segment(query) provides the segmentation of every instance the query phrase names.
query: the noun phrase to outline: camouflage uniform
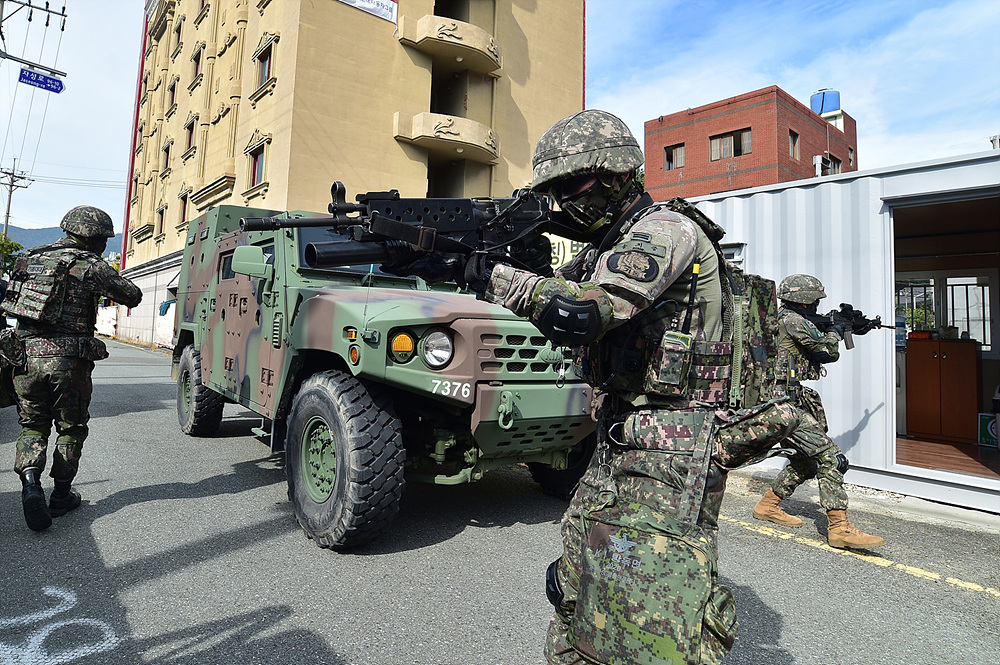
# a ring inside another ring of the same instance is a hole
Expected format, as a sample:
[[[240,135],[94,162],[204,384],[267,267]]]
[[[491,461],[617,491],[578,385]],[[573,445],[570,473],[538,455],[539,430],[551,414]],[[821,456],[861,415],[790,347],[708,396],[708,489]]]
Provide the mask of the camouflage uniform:
[[[799,453],[791,456],[789,463],[772,482],[771,489],[781,500],[789,497],[800,484],[816,476],[819,485],[820,503],[827,510],[848,508],[848,499],[843,487],[843,474],[839,469],[842,452],[827,434],[828,424],[819,393],[808,387],[801,385],[799,381],[820,379],[821,374],[820,357],[825,362],[835,362],[839,357],[839,343],[842,337],[835,332],[821,333],[813,323],[793,310],[783,307],[779,312],[779,355],[777,365],[779,390],[791,396],[802,411],[803,424],[784,444]]]
[[[102,295],[130,307],[138,306],[142,295],[139,288],[123,277],[90,248],[94,238],[106,238],[115,235],[107,214],[93,208],[82,206],[71,210],[62,222],[68,236],[52,244],[30,250],[19,257],[3,308],[18,319],[18,334],[27,362],[14,370],[14,385],[18,396],[21,431],[16,444],[15,470],[23,476],[28,469],[33,471],[35,481],[46,465],[48,439],[54,422],[57,435],[50,476],[67,489],[77,472],[82,448],[88,433],[89,407],[92,394],[91,375],[95,361],[108,357],[104,343],[94,336],[98,304]],[[59,265],[65,277],[55,285],[40,280],[38,273],[55,273],[47,268]],[[95,231],[92,210],[104,216]],[[59,295],[47,296],[55,289]],[[44,308],[45,312],[34,318]]]
[[[847,521],[848,498],[843,486],[845,473],[849,467],[847,458],[827,434],[828,424],[819,393],[801,384],[805,380],[818,380],[824,372],[822,365],[839,360],[839,344],[845,331],[841,324],[830,325],[824,333],[808,318],[814,315],[818,302],[826,296],[822,283],[811,275],[796,274],[786,277],[779,286],[777,295],[784,305],[778,313],[778,337],[775,367],[776,393],[792,399],[801,424],[783,443],[796,451],[785,468],[777,475],[770,488],[754,507],[752,513],[755,518],[791,527],[801,527],[802,520],[783,511],[778,504],[791,495],[797,487],[810,478],[818,478],[820,502],[829,517],[828,541],[831,546],[865,549],[884,545],[883,539],[865,533]]]
[[[650,198],[635,186],[615,205],[623,177],[642,160],[632,137],[613,115],[586,110],[551,127],[536,148],[534,188],[546,190],[553,172],[562,176],[597,173],[604,187],[572,197],[553,194],[566,210],[598,202],[573,216],[593,230],[608,227],[599,246],[587,249],[549,279],[501,264],[492,269],[483,297],[527,318],[558,344],[579,340],[579,361],[586,379],[603,392],[599,431],[601,441],[562,521],[564,554],[549,570],[550,599],[556,607],[544,651],[549,663],[719,663],[735,639],[736,619],[732,592],[716,583],[716,539],[718,515],[726,482],[725,468],[744,463],[793,433],[798,424],[798,411],[783,403],[770,403],[745,412],[733,412],[725,406],[732,350],[732,300],[724,280],[725,268],[718,248],[700,225]],[[687,336],[682,331],[697,263],[699,268]],[[700,612],[696,626],[674,617]],[[604,208],[613,211],[607,219],[599,219]]]

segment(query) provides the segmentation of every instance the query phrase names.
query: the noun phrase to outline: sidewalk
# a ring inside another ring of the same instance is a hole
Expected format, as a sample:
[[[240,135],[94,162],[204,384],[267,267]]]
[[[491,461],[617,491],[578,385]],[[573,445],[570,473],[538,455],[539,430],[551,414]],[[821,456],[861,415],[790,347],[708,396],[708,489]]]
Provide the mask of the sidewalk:
[[[964,508],[880,490],[845,484],[851,509],[890,515],[905,519],[944,524],[957,525],[984,532],[1000,534],[1000,515],[978,510]],[[762,464],[757,464],[730,472],[726,492],[739,491],[752,495],[763,494],[777,474],[779,469]],[[810,480],[797,489],[794,496],[796,500],[819,504],[818,486],[815,480]]]

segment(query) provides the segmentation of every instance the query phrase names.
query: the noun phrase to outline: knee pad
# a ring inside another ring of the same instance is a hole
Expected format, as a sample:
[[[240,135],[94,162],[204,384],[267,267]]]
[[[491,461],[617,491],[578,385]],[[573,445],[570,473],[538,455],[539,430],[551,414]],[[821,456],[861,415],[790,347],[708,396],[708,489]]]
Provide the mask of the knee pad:
[[[558,565],[560,560],[558,558],[548,566],[545,576],[545,590],[547,598],[556,610],[560,609],[564,596],[562,588],[558,578]]]
[[[837,461],[837,470],[843,475],[848,470],[850,466],[849,461],[843,453],[838,453],[836,457]]]

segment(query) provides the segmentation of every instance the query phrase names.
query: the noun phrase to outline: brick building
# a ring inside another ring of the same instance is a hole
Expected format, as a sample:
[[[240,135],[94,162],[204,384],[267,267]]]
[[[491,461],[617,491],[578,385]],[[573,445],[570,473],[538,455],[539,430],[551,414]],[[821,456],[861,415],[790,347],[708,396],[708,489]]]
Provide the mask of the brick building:
[[[813,111],[776,86],[766,88],[647,121],[644,126],[646,167],[645,172],[646,190],[657,200],[666,200],[675,196],[694,197],[731,190],[785,182],[822,175],[852,172],[858,169],[856,121],[839,108],[839,93],[824,90],[814,96],[813,104],[822,114]],[[825,92],[821,101],[815,98]]]

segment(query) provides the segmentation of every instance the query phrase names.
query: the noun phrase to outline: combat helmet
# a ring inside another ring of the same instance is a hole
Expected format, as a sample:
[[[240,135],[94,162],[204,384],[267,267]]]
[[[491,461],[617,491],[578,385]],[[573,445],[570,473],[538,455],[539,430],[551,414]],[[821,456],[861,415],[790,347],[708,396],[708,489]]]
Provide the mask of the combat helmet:
[[[557,199],[564,210],[581,225],[583,231],[592,231],[603,225],[602,219],[610,204],[617,203],[627,193],[612,185],[615,176],[628,174],[639,168],[644,162],[643,154],[636,139],[622,120],[614,115],[603,110],[584,110],[556,122],[539,139],[532,159],[533,171],[532,189],[551,194]],[[560,196],[552,190],[560,186],[575,189]],[[567,205],[566,200],[573,197],[578,199]],[[601,186],[591,187],[596,182]]]
[[[777,296],[779,300],[808,305],[826,297],[824,287],[820,280],[814,276],[803,274],[794,274],[783,279],[777,288]]]
[[[60,226],[66,232],[85,238],[101,237],[106,238],[112,238],[116,235],[111,218],[107,213],[97,207],[84,205],[75,207],[66,213],[62,219]]]
[[[547,130],[538,141],[532,160],[533,170],[532,190],[543,190],[552,180],[590,173],[627,173],[641,166],[645,160],[637,141],[623,121],[612,114],[601,110],[584,110],[558,121]]]

